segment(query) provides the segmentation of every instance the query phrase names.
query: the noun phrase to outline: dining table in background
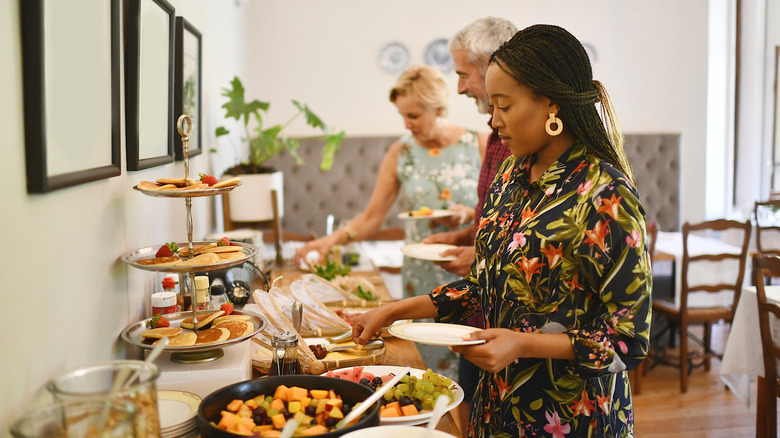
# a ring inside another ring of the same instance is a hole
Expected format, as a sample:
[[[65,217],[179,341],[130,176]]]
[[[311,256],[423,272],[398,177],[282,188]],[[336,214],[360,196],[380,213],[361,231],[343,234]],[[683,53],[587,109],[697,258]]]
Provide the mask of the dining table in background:
[[[763,353],[760,334],[756,286],[748,286],[743,288],[731,326],[723,356],[720,370],[721,378],[726,384],[745,404],[749,408],[751,403],[750,396],[751,384],[758,378],[763,378],[764,370]],[[765,287],[768,302],[780,303],[780,286],[779,285]],[[770,315],[770,325],[774,338],[778,338],[780,334],[780,322]]]

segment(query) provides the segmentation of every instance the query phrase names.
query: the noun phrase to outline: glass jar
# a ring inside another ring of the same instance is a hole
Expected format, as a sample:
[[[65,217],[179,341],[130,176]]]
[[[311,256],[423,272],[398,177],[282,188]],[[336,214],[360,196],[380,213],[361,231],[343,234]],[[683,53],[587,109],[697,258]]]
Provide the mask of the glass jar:
[[[136,409],[135,424],[135,438],[159,438],[161,434],[160,427],[157,394],[157,381],[160,375],[160,369],[156,364],[135,360],[122,360],[105,362],[87,366],[77,369],[55,378],[46,385],[47,390],[53,397],[56,402],[66,403],[75,400],[83,400],[97,397],[104,400],[111,394],[116,379],[127,379],[137,371],[139,377],[132,382],[127,382],[114,396],[117,400],[132,403]]]
[[[152,315],[161,314],[165,314],[177,312],[177,296],[175,292],[158,292],[151,295]]]
[[[283,375],[302,374],[302,369],[297,356],[298,341],[297,334],[287,331],[278,334],[273,337],[271,342],[273,358],[269,375]]]
[[[208,276],[197,276],[194,278],[195,288],[195,295],[197,302],[197,306],[198,310],[204,310],[212,308],[210,300],[210,293],[209,288],[210,284]]]

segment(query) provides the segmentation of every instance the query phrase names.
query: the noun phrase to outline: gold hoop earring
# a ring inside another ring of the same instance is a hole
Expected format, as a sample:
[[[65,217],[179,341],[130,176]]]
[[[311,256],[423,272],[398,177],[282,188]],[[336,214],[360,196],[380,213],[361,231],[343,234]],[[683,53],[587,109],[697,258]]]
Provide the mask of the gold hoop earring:
[[[563,128],[563,124],[561,120],[553,113],[549,113],[549,117],[545,124],[545,129],[547,133],[551,136],[557,136],[562,132]],[[556,130],[551,129],[553,124],[556,124]]]

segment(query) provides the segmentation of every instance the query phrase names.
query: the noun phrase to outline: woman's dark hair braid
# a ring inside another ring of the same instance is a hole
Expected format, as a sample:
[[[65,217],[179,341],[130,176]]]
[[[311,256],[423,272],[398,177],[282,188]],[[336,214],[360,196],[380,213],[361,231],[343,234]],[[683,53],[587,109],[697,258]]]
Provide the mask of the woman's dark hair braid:
[[[623,148],[623,138],[609,97],[601,82],[592,80],[592,68],[587,54],[581,43],[565,29],[551,25],[535,25],[520,31],[493,53],[489,63],[495,63],[520,84],[528,87],[537,94],[545,96],[561,107],[557,117],[561,119],[565,127],[597,157],[610,163],[631,179],[631,170]],[[600,102],[602,116],[596,109],[596,102]]]

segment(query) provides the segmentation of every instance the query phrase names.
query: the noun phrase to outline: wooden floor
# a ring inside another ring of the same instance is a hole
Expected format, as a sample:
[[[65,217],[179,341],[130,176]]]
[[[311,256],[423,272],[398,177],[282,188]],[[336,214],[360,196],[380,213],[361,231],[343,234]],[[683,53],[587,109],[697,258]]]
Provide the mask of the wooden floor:
[[[683,395],[679,389],[679,370],[674,367],[660,364],[647,371],[642,381],[641,395],[634,395],[636,436],[641,438],[650,437],[755,437],[756,407],[755,403],[756,387],[754,381],[751,393],[751,405],[750,409],[725,386],[719,375],[720,361],[712,360],[712,367],[709,372],[701,368],[694,369],[689,379],[689,391]],[[723,337],[718,337],[714,342],[723,343]],[[717,351],[722,351],[721,347],[716,347]],[[719,331],[713,329],[714,335]]]

